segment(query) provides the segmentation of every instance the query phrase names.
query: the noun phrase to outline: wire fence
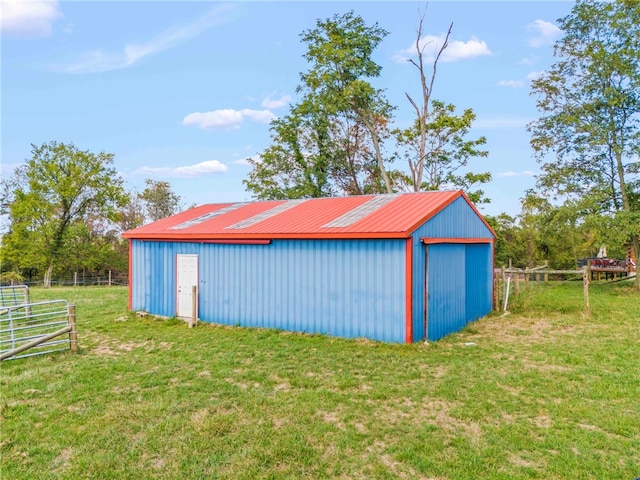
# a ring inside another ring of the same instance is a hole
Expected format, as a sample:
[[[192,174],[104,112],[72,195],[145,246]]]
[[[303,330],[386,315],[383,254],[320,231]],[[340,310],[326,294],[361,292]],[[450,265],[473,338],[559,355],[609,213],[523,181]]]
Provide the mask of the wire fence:
[[[564,282],[576,280],[581,280],[583,284],[583,288],[585,307],[585,311],[589,311],[589,285],[591,281],[591,273],[588,266],[575,270],[563,270],[549,269],[545,266],[528,269],[508,268],[494,269],[494,309],[508,312],[508,304],[510,296],[518,297],[523,287],[525,292],[532,287],[551,282]]]
[[[51,279],[50,286],[128,286],[129,283],[127,274],[106,272],[108,273],[101,275],[88,275],[80,273],[75,273],[70,275],[55,277]],[[30,287],[37,286],[44,286],[44,279],[27,279],[17,282],[21,285],[26,285]],[[1,286],[11,285],[10,281],[0,281]]]

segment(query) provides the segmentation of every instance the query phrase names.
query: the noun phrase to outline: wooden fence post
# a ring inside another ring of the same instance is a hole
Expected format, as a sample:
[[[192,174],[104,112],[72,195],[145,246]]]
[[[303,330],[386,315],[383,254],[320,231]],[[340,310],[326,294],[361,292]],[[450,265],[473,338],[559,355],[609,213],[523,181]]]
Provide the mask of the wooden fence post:
[[[25,284],[25,298],[24,303],[26,304],[25,311],[25,315],[28,319],[31,315],[31,308],[30,291],[29,287]]]
[[[510,284],[511,276],[508,276],[507,279],[505,288],[504,307],[502,311],[507,312],[508,301],[510,288]]]
[[[520,275],[519,271],[515,273],[514,278],[514,293],[517,297],[519,295],[520,291],[519,285],[520,281]]]
[[[78,286],[77,285],[77,272],[78,271],[74,272],[74,287]]]
[[[71,328],[69,334],[70,348],[72,352],[77,352],[78,348],[77,338],[76,321],[76,312],[75,305],[72,304],[68,306],[68,324]]]
[[[590,276],[589,269],[587,266],[583,267],[583,289],[584,293],[585,309],[588,314],[590,312],[589,295],[589,288]]]
[[[525,290],[528,290],[529,288],[529,274],[527,269],[526,267],[524,271],[525,273]]]
[[[191,319],[189,323],[189,328],[193,328],[197,323],[197,286],[193,285],[195,286],[192,286],[192,314]]]
[[[108,286],[111,286],[112,284],[112,274],[111,270],[108,270]]]

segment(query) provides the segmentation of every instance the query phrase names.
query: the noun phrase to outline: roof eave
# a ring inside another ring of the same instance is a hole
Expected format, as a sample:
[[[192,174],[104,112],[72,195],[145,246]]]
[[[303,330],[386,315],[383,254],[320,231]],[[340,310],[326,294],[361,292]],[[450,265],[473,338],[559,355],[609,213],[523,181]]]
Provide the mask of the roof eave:
[[[137,240],[170,241],[198,241],[217,240],[221,241],[228,240],[263,240],[286,239],[307,239],[312,240],[335,239],[405,239],[411,236],[409,231],[401,231],[399,232],[338,232],[316,233],[279,233],[265,234],[267,233],[253,234],[243,233],[219,235],[221,234],[173,234],[159,233],[155,234],[147,233],[125,233],[121,236],[126,239]]]
[[[409,230],[409,232],[413,232],[429,221],[459,198],[462,197],[487,228],[495,240],[498,237],[493,229],[464,192],[464,191],[458,189],[452,197],[443,202],[436,208],[429,212],[429,214],[424,217],[413,225]]]

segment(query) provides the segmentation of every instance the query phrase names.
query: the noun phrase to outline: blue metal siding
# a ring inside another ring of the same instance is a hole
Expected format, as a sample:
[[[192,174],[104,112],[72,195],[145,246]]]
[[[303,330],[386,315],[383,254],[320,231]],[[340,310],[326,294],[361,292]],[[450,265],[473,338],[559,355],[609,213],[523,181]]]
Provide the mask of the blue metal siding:
[[[427,320],[427,331],[429,340],[437,340],[449,334],[460,330],[466,325],[465,272],[465,244],[437,244],[427,246],[428,265],[427,304],[428,313]]]
[[[432,302],[429,306],[428,330],[428,340],[435,340],[460,329],[468,322],[479,318],[490,312],[492,304],[492,279],[491,275],[492,259],[491,243],[483,244],[435,244],[427,247],[421,243],[421,238],[438,238],[451,239],[480,238],[493,239],[492,233],[463,198],[458,198],[412,234],[413,255],[413,337],[415,342],[425,338],[424,320],[425,316],[425,256],[428,247],[430,253],[428,295]],[[449,246],[452,250],[447,254]]]
[[[168,316],[175,315],[175,256],[180,253],[198,254],[200,287],[199,300],[199,315],[202,321],[233,325],[274,328],[347,337],[364,337],[383,341],[405,342],[405,240],[275,240],[269,245],[239,245],[133,241],[133,309]]]
[[[428,276],[427,293],[429,302],[428,307],[428,340],[436,340],[448,334],[459,330],[471,321],[479,319],[489,313],[492,307],[492,247],[491,243],[481,244],[441,244],[425,245],[414,241],[413,280],[413,320],[414,342],[425,338],[424,324],[425,266],[425,254],[428,255]]]
[[[461,197],[459,197],[417,230],[414,234],[420,237],[447,238],[493,238],[492,233],[465,200]]]
[[[466,255],[465,260],[466,270],[465,279],[466,321],[469,322],[480,318],[489,313],[492,307],[492,259],[491,244],[470,244],[466,246]]]
[[[425,338],[425,258],[425,245],[421,243],[420,236],[416,234],[412,239],[413,256],[412,261],[412,314],[413,336],[414,342]]]

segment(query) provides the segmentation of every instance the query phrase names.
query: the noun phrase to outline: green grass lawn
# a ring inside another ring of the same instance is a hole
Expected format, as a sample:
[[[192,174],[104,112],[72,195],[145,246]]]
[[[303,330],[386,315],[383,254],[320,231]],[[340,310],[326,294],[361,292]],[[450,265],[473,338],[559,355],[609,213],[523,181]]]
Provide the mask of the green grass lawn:
[[[627,284],[591,285],[591,316],[582,313],[582,284],[575,282],[528,291],[512,303],[510,316],[494,315],[471,324],[462,332],[430,344],[401,345],[202,324],[192,330],[177,320],[138,318],[126,311],[127,289],[103,287],[32,289],[32,300],[63,298],[77,305],[79,354],[65,353],[6,361],[1,364],[0,441],[1,479],[281,479],[288,478],[393,479],[625,479],[640,477],[640,297]]]

